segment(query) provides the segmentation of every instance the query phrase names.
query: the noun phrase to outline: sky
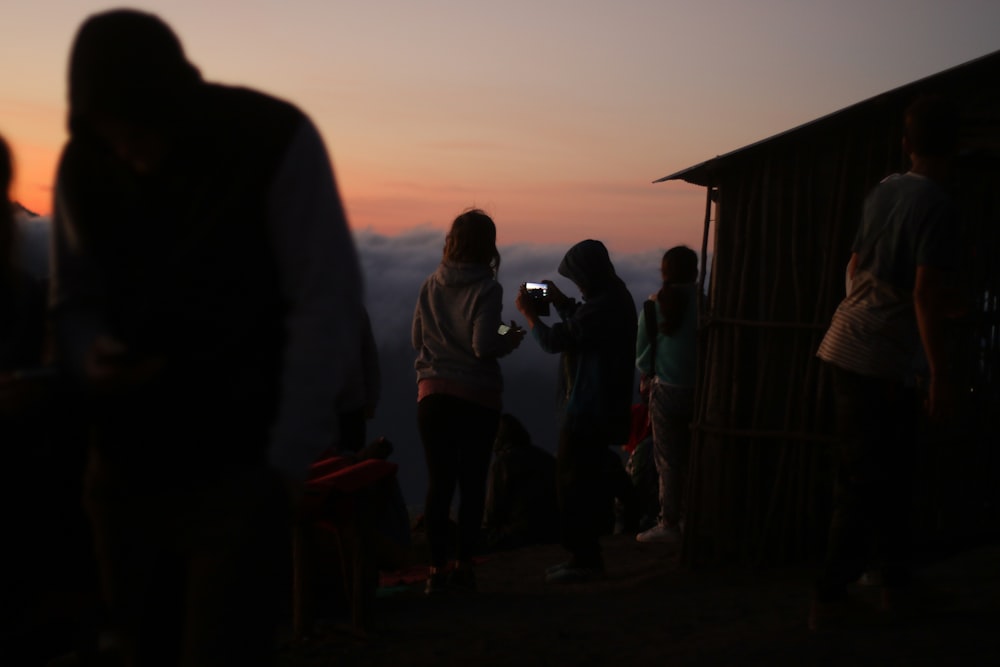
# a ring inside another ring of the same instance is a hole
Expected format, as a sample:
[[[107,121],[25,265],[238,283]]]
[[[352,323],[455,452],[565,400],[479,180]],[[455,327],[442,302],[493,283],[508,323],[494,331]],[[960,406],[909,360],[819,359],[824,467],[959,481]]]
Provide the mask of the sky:
[[[575,293],[555,272],[564,250],[584,237],[603,240],[638,305],[657,288],[659,257],[675,244],[701,245],[705,200],[702,187],[652,181],[882,93],[1000,49],[1000,2],[965,0],[508,0],[502,3],[465,0],[162,0],[131,5],[157,13],[176,30],[190,59],[208,80],[256,88],[296,103],[315,121],[330,152],[366,277],[366,297],[382,362],[383,398],[368,434],[384,434],[394,442],[406,500],[418,505],[424,489],[422,454],[415,428],[415,387],[409,329],[419,284],[437,265],[449,222],[468,205],[486,208],[498,223],[505,319],[520,319],[512,304],[518,283],[553,278],[566,293]],[[44,263],[55,166],[65,139],[67,56],[76,30],[88,15],[117,5],[89,0],[35,0],[6,5],[0,55],[5,71],[0,92],[0,132],[14,149],[17,172],[14,197],[43,218],[25,222],[25,253]],[[530,338],[501,363],[505,380],[505,409],[523,420],[538,445],[554,450],[556,357],[544,354]]]
[[[682,183],[651,184],[653,180],[891,89],[1000,49],[1000,4],[992,0],[691,0],[423,0],[160,0],[130,5],[158,13],[179,34],[188,55],[208,80],[254,87],[293,101],[314,119],[328,145],[353,229],[390,237],[425,230],[444,230],[459,211],[473,205],[488,209],[498,224],[500,244],[543,244],[565,248],[581,238],[600,238],[617,254],[662,249],[681,243],[700,247],[704,212],[704,190]],[[75,31],[89,14],[119,5],[89,0],[36,0],[5,5],[0,57],[5,72],[0,95],[0,132],[13,147],[17,164],[16,199],[43,215],[51,211],[52,177],[65,132],[66,59]]]

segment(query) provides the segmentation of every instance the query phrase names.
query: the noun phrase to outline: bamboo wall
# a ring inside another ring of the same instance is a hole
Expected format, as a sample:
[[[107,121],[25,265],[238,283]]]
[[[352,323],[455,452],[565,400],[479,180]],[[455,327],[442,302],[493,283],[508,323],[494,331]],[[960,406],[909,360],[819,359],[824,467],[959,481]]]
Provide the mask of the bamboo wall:
[[[829,378],[814,353],[844,292],[844,273],[865,194],[886,174],[905,168],[900,144],[902,100],[886,98],[803,134],[779,138],[765,147],[728,157],[711,175],[715,206],[713,262],[700,325],[700,361],[683,560],[690,566],[734,561],[755,565],[795,562],[818,555],[824,544],[832,491],[832,401]],[[989,436],[998,432],[997,369],[996,299],[1000,286],[993,260],[1000,249],[997,169],[967,161],[961,171],[957,193],[969,223],[966,242],[979,253],[969,269],[967,292],[990,312],[975,313],[952,332],[955,349],[964,351],[963,381],[970,390],[962,416],[947,428],[928,428],[914,455],[918,458],[917,520],[939,533],[958,530],[952,516],[978,516],[978,527],[993,522],[1000,474]],[[970,138],[984,148],[984,137],[997,137],[1000,105],[994,100],[981,125],[968,122]]]

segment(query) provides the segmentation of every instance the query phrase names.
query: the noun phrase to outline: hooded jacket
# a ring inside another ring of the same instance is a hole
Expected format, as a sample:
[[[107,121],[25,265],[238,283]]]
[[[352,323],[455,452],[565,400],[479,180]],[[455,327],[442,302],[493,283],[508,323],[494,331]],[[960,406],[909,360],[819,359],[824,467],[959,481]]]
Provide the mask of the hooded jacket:
[[[562,370],[559,399],[566,419],[601,429],[608,439],[608,444],[621,444],[627,441],[631,422],[631,407],[634,388],[634,348],[637,331],[637,316],[633,298],[622,280],[617,276],[605,246],[599,240],[585,240],[573,246],[565,255],[557,271],[576,284],[584,298],[583,304],[572,300],[556,306],[561,320],[550,327],[541,321],[533,329],[533,334],[543,349],[549,352],[562,354]]]
[[[417,353],[415,364],[417,382],[428,379],[446,380],[471,389],[473,393],[484,392],[494,394],[497,403],[503,387],[502,375],[497,359],[511,351],[510,342],[497,332],[501,323],[502,287],[495,278],[491,267],[480,264],[455,263],[445,260],[424,282],[419,293],[412,324],[412,343]]]

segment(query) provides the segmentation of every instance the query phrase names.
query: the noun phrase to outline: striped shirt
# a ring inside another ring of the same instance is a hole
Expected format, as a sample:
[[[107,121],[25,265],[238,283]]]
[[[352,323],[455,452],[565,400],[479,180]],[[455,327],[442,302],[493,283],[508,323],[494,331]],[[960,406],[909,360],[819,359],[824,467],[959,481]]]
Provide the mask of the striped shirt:
[[[917,266],[931,266],[948,270],[956,267],[958,234],[954,209],[949,197],[939,185],[919,174],[893,174],[884,180],[869,195],[865,202],[863,217],[852,250],[857,256],[857,264],[849,292],[835,312],[830,326],[817,352],[818,357],[841,368],[866,376],[904,380],[921,360],[922,351],[914,311],[912,294]]]

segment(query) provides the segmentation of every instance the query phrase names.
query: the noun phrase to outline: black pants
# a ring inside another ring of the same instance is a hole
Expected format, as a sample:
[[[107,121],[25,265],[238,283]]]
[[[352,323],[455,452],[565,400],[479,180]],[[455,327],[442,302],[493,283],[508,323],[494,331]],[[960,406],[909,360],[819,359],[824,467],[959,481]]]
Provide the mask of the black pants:
[[[592,423],[583,423],[567,417],[561,429],[557,458],[557,477],[562,546],[571,553],[573,562],[577,567],[603,567],[599,537],[605,531],[609,518],[613,521],[613,491],[615,478],[608,462],[608,439],[605,429]]]
[[[483,519],[487,476],[500,415],[498,411],[450,395],[434,394],[422,399],[417,406],[418,426],[424,449],[428,472],[428,486],[424,514],[433,567],[442,567],[447,563],[450,547],[450,507],[457,486],[459,493],[457,560],[469,560],[479,552],[481,527]]]
[[[910,521],[911,517],[913,464],[916,453],[917,402],[915,392],[900,383],[873,378],[834,368],[834,381],[838,438],[834,505],[825,564],[817,585],[817,596],[826,602],[845,595],[847,586],[869,568],[879,568],[886,587],[898,587],[909,582]]]

